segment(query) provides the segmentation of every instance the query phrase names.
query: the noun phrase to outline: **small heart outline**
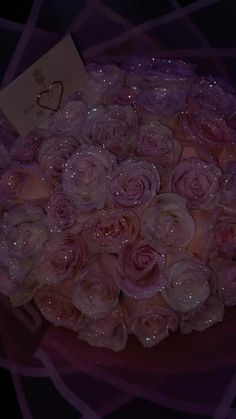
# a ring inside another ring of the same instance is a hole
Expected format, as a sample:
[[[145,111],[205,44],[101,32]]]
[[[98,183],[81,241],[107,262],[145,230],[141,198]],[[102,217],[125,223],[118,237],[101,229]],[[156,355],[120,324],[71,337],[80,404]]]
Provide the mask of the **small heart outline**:
[[[40,107],[54,112],[58,111],[61,105],[63,95],[64,91],[64,87],[62,82],[57,80],[53,82],[52,82],[48,89],[46,89],[40,92],[37,96],[37,103]],[[42,97],[50,92],[55,86],[59,86],[60,88],[60,93],[58,99],[58,103],[56,107],[51,107],[44,104],[40,103],[40,100],[42,100]]]

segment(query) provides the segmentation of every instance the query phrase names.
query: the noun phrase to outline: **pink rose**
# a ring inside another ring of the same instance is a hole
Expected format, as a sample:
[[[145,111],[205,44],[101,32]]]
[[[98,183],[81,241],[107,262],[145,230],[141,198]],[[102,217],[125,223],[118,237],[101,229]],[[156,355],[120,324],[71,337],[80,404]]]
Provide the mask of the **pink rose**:
[[[39,221],[42,217],[41,208],[31,205],[24,205],[26,204],[14,207],[7,212],[4,213],[1,221],[0,244],[0,265],[7,269],[13,285],[14,282],[14,288],[22,285],[22,283],[32,267],[35,259],[41,250],[44,243],[47,238],[47,231]]]
[[[104,104],[107,105],[115,104],[118,105],[124,105],[122,106],[129,105],[133,105],[133,107],[136,103],[137,96],[141,93],[141,89],[135,86],[121,86],[123,87],[119,87],[115,90],[110,90],[104,93],[103,100]]]
[[[80,269],[84,266],[86,253],[85,245],[83,240],[81,237],[66,233],[55,233],[47,242],[44,247],[43,253],[39,257],[35,264],[32,274],[36,279],[40,283],[58,284],[67,279],[72,277],[76,269]]]
[[[236,131],[228,125],[224,117],[210,112],[208,111],[200,110],[192,114],[186,114],[182,117],[181,124],[184,137],[189,141],[195,143],[199,143],[205,145],[212,146],[223,147],[227,146],[231,144],[235,144],[236,140]]]
[[[81,327],[79,328],[79,332],[78,337],[93,346],[102,347],[106,348],[111,349],[116,352],[124,349],[126,345],[128,336],[127,331],[121,312],[119,308],[115,308],[111,314],[106,318],[97,320],[86,318],[84,320]]]
[[[128,331],[132,334],[134,334],[144,347],[150,348],[158,344],[163,340],[168,337],[170,331],[176,331],[178,326],[178,318],[176,314],[165,302],[159,292],[158,294],[151,298],[135,300],[127,297],[123,299],[123,303],[124,309],[127,314],[126,319],[128,326]]]
[[[199,331],[203,331],[217,323],[223,321],[224,313],[224,306],[219,299],[211,295],[203,304],[192,310],[186,313],[180,313],[179,317],[180,331],[185,334],[190,333],[194,330]]]
[[[30,175],[20,169],[16,168],[12,169],[10,169],[4,172],[0,178],[0,190],[1,196],[3,200],[19,200],[21,193],[25,191],[24,190]]]
[[[7,212],[4,213],[2,221],[2,225],[8,249],[8,256],[22,260],[30,261],[29,259],[37,255],[42,249],[48,237],[48,232],[44,224],[44,213],[41,207],[37,205],[28,204],[22,204],[14,207]]]
[[[99,106],[96,108],[91,110],[88,115],[83,128],[83,133],[87,136],[91,138],[94,144],[106,148],[120,158],[124,157],[131,143],[134,134],[135,134],[138,124],[138,119],[137,115],[131,106],[126,106],[110,105],[106,107]]]
[[[194,309],[203,303],[208,297],[210,293],[210,287],[209,280],[210,270],[201,260],[196,257],[185,255],[181,256],[169,266],[167,274],[168,278],[168,281],[166,286],[162,293],[165,300],[175,311],[185,312]]]
[[[136,102],[137,109],[141,122],[143,123],[155,120],[164,120],[174,115],[184,109],[186,102],[187,93],[184,89],[174,86],[169,86],[168,88],[164,87],[159,87],[144,89],[137,98]]]
[[[67,103],[49,119],[49,130],[59,134],[70,135],[77,137],[79,136],[80,127],[82,123],[86,116],[88,110],[87,106],[84,102],[75,100]]]
[[[34,163],[25,165],[15,164],[7,169],[0,177],[0,191],[1,197],[3,201],[12,201],[10,204],[43,199],[48,198],[51,189],[51,185],[45,181],[39,168],[37,163]]]
[[[63,190],[57,190],[51,195],[48,206],[47,211],[47,215],[48,221],[51,226],[56,229],[63,230],[70,228],[75,225],[77,217],[77,211],[74,205],[70,199],[66,195]]]
[[[119,297],[119,290],[114,281],[115,274],[113,271],[118,268],[116,266],[116,259],[112,256],[105,255],[103,256],[98,256],[90,261],[82,271],[78,273],[74,280],[73,295],[72,299],[75,306],[85,315],[90,318],[94,319],[107,318],[113,310],[118,305]]]
[[[234,258],[236,255],[236,221],[234,216],[221,215],[217,220],[214,226],[213,231],[216,245],[218,250],[221,255],[227,258]]]
[[[85,237],[89,250],[93,253],[105,252],[114,253],[119,253],[123,245],[135,241],[138,236],[140,224],[137,216],[131,211],[115,209],[116,210],[104,210],[95,214],[90,217],[83,230],[83,236]]]
[[[92,63],[87,66],[88,80],[85,86],[81,90],[81,95],[83,99],[88,105],[92,107],[98,104],[103,103],[105,97],[108,93],[112,94],[122,87],[124,80],[124,74],[123,70],[114,64],[106,64],[104,65]]]
[[[193,219],[186,207],[185,200],[176,194],[168,193],[161,194],[155,198],[153,204],[144,211],[141,223],[142,227],[141,229],[144,235],[148,234],[152,238],[160,241],[164,244],[176,247],[186,247],[194,237],[195,229],[195,224]]]
[[[108,180],[113,168],[115,161],[113,156],[109,151],[96,147],[89,147],[91,148],[86,148],[74,154],[67,162],[63,175],[63,188],[65,192],[71,199],[79,210],[87,212],[96,209],[102,209],[104,206],[109,194],[108,191]]]
[[[10,249],[10,252],[14,258],[15,257],[19,259],[23,259],[31,257],[39,253],[42,248],[48,237],[48,232],[46,228],[41,223],[37,223],[33,222],[34,223],[23,223],[19,225],[14,226],[9,237],[8,236],[8,241]]]
[[[218,81],[211,79],[200,78],[192,87],[189,93],[188,100],[188,109],[191,113],[198,112],[203,110],[220,114],[231,114],[236,107],[236,104],[234,92],[227,89],[227,86],[223,86],[220,80]]]
[[[230,307],[236,305],[236,265],[235,261],[230,262],[232,261],[221,259],[217,260],[213,260],[212,264],[213,270],[211,277],[211,284],[213,292],[226,307]]]
[[[221,174],[221,170],[216,166],[199,159],[193,158],[189,158],[183,160],[178,163],[173,172],[171,179],[171,188],[173,192],[177,193],[185,198],[189,208],[196,209],[207,209],[213,207],[218,200],[219,178]]]
[[[114,173],[111,182],[111,189],[115,205],[122,208],[137,209],[144,208],[148,206],[153,198],[158,192],[160,188],[160,177],[155,165],[148,162],[142,161],[126,160],[122,162]]]
[[[147,240],[141,240],[131,244],[129,244],[124,247],[119,256],[120,269],[115,278],[117,285],[126,295],[135,298],[148,298],[152,296],[162,289],[164,288],[166,280],[165,271],[165,254],[162,248]]]
[[[213,272],[211,278],[211,285],[214,293],[225,306],[228,307],[236,305],[236,264],[234,261],[224,260],[219,259],[218,261],[213,261]]]
[[[55,136],[48,139],[44,141],[39,151],[38,159],[40,167],[48,179],[55,185],[61,181],[61,175],[67,161],[71,156],[77,150],[80,145],[78,141],[74,138],[69,136]]]
[[[173,131],[166,126],[162,124],[153,124],[139,125],[137,136],[135,138],[134,147],[134,151],[138,156],[142,157],[151,162],[164,167],[168,168],[173,165],[177,163],[180,158],[182,150],[182,146],[174,137]]]
[[[233,161],[229,163],[228,164],[225,171],[220,179],[220,203],[226,211],[234,213],[236,209],[236,161]]]
[[[55,326],[62,326],[72,330],[77,331],[79,328],[82,321],[82,317],[80,313],[73,305],[69,298],[64,295],[60,294],[56,289],[45,286],[36,292],[34,299],[36,305],[39,309],[43,317],[45,318]]]
[[[86,68],[90,79],[97,83],[100,87],[101,86],[108,88],[115,85],[116,86],[120,86],[123,84],[124,78],[124,72],[121,68],[114,64],[103,64],[89,63]]]
[[[41,133],[39,129],[38,131],[34,131],[30,134],[27,136],[22,138],[20,137],[18,138],[16,143],[12,149],[11,152],[12,157],[16,160],[20,162],[25,163],[31,162],[36,159],[40,146],[44,139],[44,137],[42,133]]]

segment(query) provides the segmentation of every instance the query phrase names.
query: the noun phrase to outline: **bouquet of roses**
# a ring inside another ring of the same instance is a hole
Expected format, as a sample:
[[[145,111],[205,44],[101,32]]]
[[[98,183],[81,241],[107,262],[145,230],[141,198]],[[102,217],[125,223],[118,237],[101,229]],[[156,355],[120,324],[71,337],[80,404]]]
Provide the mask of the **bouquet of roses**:
[[[2,126],[0,142],[0,293],[9,298],[12,305],[18,308],[32,300],[46,319],[54,325],[70,329],[89,344],[119,351],[125,348],[129,334],[135,335],[142,345],[149,348],[158,344],[171,333],[178,330],[185,334],[194,330],[201,331],[223,320],[225,308],[236,304],[236,134],[234,121],[236,98],[234,90],[224,80],[198,74],[192,64],[176,60],[144,59],[133,58],[121,66],[91,64],[87,66],[88,78],[87,84],[30,134],[22,139]]]

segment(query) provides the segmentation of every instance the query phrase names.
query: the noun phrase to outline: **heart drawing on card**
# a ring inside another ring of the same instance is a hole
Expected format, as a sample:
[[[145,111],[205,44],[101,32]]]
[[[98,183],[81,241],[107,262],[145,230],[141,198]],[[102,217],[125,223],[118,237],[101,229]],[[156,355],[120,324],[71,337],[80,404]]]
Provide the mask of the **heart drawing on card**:
[[[52,82],[48,89],[46,89],[40,92],[37,96],[37,104],[42,108],[52,111],[56,111],[60,108],[62,100],[64,89],[63,83],[60,81],[55,81],[53,82]]]

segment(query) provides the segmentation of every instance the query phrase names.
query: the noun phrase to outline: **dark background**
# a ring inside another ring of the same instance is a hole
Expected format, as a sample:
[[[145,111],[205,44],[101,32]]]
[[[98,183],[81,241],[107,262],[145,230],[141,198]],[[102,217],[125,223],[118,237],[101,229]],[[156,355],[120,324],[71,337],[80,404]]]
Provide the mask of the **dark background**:
[[[235,10],[235,0],[222,0],[191,15],[191,20],[195,27],[201,31],[210,46],[214,48],[224,48],[232,49],[236,47]],[[44,378],[22,378],[23,387],[27,396],[27,401],[32,411],[33,419],[49,419],[49,411],[53,412],[53,417],[58,418],[78,419],[80,415],[68,403],[64,401],[50,381]],[[174,10],[174,2],[167,0],[103,0],[105,5],[133,24],[139,24],[155,17],[169,13]],[[75,16],[84,6],[85,0],[70,1],[58,0],[44,1],[36,27],[55,32],[60,37],[72,22]],[[106,417],[106,419],[145,418],[152,419],[156,418],[183,419],[200,418],[207,419],[207,416],[199,416],[175,412],[153,404],[142,399],[135,399],[114,413]],[[16,397],[11,375],[8,371],[0,369],[0,389],[1,411],[1,418],[21,419],[21,414]],[[13,21],[25,25],[33,2],[29,0],[14,1],[1,2],[0,11],[0,19]],[[12,53],[18,42],[20,31],[4,29],[0,26],[0,77],[1,79],[10,61]],[[169,32],[162,29],[149,31],[149,35],[161,41],[162,46],[169,48],[190,48],[192,40],[188,38],[188,30],[186,25],[186,37],[183,45],[183,39],[177,35],[181,22],[176,22]],[[224,54],[221,60],[233,80],[236,80],[236,60],[233,54]],[[178,0],[179,6],[187,6],[194,2],[187,0]],[[84,40],[78,36],[77,41],[78,48],[83,50]],[[201,43],[192,46],[201,48]],[[40,395],[36,390],[40,388]]]

